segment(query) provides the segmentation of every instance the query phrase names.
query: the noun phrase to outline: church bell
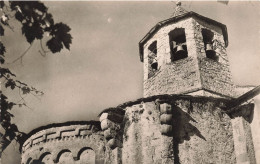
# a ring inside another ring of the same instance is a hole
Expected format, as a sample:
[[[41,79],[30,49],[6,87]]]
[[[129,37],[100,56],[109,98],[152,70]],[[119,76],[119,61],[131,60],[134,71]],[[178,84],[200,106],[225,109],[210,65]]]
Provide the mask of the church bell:
[[[178,56],[186,55],[186,51],[184,50],[182,45],[178,45],[177,47],[176,54]]]
[[[216,57],[216,53],[212,48],[212,44],[208,43],[206,45],[206,54],[209,58],[213,58],[212,59]]]
[[[152,69],[153,69],[157,70],[158,68],[158,63],[156,59],[153,59],[153,61],[151,65]]]

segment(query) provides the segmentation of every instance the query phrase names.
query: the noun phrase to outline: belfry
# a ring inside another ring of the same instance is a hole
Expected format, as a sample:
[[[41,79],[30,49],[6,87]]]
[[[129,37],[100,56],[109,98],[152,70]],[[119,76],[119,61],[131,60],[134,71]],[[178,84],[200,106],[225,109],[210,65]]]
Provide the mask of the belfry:
[[[220,97],[232,97],[234,90],[234,86],[230,72],[228,59],[226,51],[226,47],[228,46],[228,36],[226,26],[216,21],[200,15],[194,12],[188,12],[181,7],[181,3],[179,1],[172,17],[156,24],[145,36],[139,43],[140,57],[141,60],[144,64],[144,97],[149,96],[163,94],[181,94],[198,95]],[[157,61],[157,69],[152,68],[154,57]]]

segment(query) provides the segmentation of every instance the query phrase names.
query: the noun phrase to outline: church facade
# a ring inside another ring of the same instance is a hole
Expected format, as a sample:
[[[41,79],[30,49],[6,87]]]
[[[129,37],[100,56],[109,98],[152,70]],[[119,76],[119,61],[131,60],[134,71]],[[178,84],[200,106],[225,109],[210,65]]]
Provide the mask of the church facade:
[[[179,2],[172,17],[156,24],[139,43],[140,59],[143,63],[144,75],[144,97],[135,101],[127,102],[116,107],[103,110],[98,117],[100,121],[70,122],[50,125],[36,129],[29,134],[22,147],[22,164],[43,163],[47,164],[52,163],[83,164],[94,163],[99,164],[103,163],[110,164],[160,164],[181,163],[185,164],[220,163],[244,163],[251,164],[260,163],[260,133],[258,129],[260,125],[260,102],[255,101],[260,92],[260,87],[238,87],[233,83],[226,48],[228,44],[228,34],[226,26],[221,23],[193,12],[186,12]]]

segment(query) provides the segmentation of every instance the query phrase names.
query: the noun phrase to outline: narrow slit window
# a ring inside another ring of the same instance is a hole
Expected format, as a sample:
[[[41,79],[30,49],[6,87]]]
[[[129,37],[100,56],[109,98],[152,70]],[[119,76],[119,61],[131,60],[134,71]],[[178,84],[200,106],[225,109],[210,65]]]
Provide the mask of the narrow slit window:
[[[185,29],[183,28],[177,28],[175,29],[169,33],[169,38],[171,54],[171,59],[172,61],[176,61],[188,57],[188,54],[186,42]]]

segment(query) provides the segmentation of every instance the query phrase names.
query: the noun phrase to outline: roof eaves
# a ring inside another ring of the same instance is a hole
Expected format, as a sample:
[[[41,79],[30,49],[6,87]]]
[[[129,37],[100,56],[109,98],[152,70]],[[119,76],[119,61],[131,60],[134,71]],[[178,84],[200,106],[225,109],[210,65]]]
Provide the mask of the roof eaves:
[[[143,61],[143,46],[146,41],[150,39],[159,28],[163,26],[168,24],[169,23],[176,22],[184,18],[189,17],[197,17],[206,21],[206,22],[210,22],[218,26],[220,26],[223,32],[225,43],[226,48],[228,45],[228,36],[227,29],[226,25],[223,24],[214,20],[203,16],[196,13],[192,11],[185,13],[184,14],[161,21],[154,26],[142,39],[139,43],[139,49],[140,59],[142,63]]]
[[[42,126],[39,127],[30,131],[27,135],[30,136],[40,131],[47,129],[60,127],[64,126],[77,125],[93,125],[100,129],[101,129],[100,126],[100,122],[98,121],[91,120],[89,121],[71,121],[60,123],[54,123]]]

